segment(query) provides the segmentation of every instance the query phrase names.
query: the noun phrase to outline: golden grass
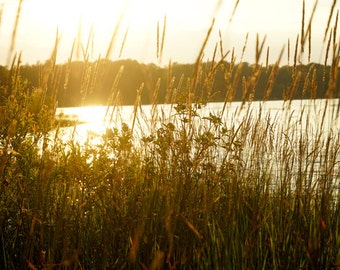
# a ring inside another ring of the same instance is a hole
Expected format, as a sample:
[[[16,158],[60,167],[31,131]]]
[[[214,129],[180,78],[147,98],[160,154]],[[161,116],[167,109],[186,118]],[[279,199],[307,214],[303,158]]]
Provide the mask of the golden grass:
[[[161,43],[160,40],[160,25],[158,20],[157,27],[157,41],[156,39],[157,48],[156,55],[159,63],[163,62],[162,61],[163,52],[165,41],[166,28],[166,24],[167,20],[166,21],[166,16],[164,16],[163,23],[163,27],[161,39]]]
[[[307,27],[307,31],[304,32],[302,36],[301,34],[301,55],[304,51],[304,49],[305,43],[309,34],[311,31],[312,22],[314,17],[315,12],[317,8],[318,2],[318,0],[316,0],[313,7],[312,12],[309,19]]]
[[[327,129],[328,121],[339,117],[339,103],[330,117],[328,111],[336,92],[340,51],[336,38],[336,25],[325,33],[329,35],[325,64],[331,59],[325,106],[317,113],[322,119],[315,119],[311,116],[317,105],[302,108],[296,118],[289,108],[300,85],[314,99],[318,90],[315,65],[299,65],[307,36],[309,41],[308,63],[310,58],[313,10],[309,24],[296,39],[291,83],[284,94],[283,109],[273,116],[251,107],[261,73],[270,71],[263,100],[268,100],[284,53],[283,47],[273,67],[268,65],[269,45],[267,49],[265,70],[260,61],[266,38],[256,40],[255,63],[251,74],[242,76],[242,61],[248,38],[247,34],[240,63],[236,63],[235,50],[223,52],[222,36],[216,45],[211,63],[203,64],[204,52],[214,26],[213,20],[195,62],[192,76],[175,78],[169,61],[165,101],[170,103],[170,112],[158,111],[158,98],[162,80],[157,79],[152,89],[151,124],[141,134],[136,131],[148,120],[140,103],[144,84],[137,88],[131,127],[119,120],[120,93],[119,82],[124,71],[124,65],[119,69],[112,84],[105,117],[118,122],[103,135],[101,145],[91,145],[88,141],[81,147],[74,139],[64,143],[56,134],[50,148],[49,128],[43,126],[54,116],[45,114],[46,107],[54,109],[57,85],[64,82],[60,81],[60,70],[55,63],[59,40],[58,32],[51,57],[42,67],[41,88],[50,90],[52,98],[48,103],[43,92],[38,112],[34,114],[27,109],[33,103],[26,87],[20,80],[20,54],[13,59],[7,87],[10,97],[4,106],[5,118],[0,115],[1,177],[0,209],[1,239],[0,259],[6,269],[30,268],[135,269],[224,269],[226,265],[234,269],[254,269],[296,268],[318,269],[337,268],[340,262],[339,193],[334,188],[339,178],[339,165],[340,137]],[[81,46],[85,65],[82,77],[82,99],[86,96],[101,75],[98,70],[111,55],[120,21],[112,37],[105,59],[91,64],[89,60],[94,31],[89,34],[86,46]],[[210,97],[214,78],[220,68],[223,73],[227,89],[222,111],[203,116],[199,112]],[[229,109],[237,88],[241,82],[243,91],[242,107],[234,112]],[[162,37],[157,37],[157,57],[162,60],[166,23],[165,16]],[[67,79],[76,43],[74,42],[66,69]],[[41,138],[45,141],[41,150],[35,145]],[[288,62],[290,57],[290,43],[288,39]],[[284,121],[279,120],[279,113],[285,116]],[[237,0],[232,17],[239,2]],[[244,115],[239,119],[241,109]]]
[[[232,13],[230,17],[229,22],[232,22],[232,20],[235,14],[240,1],[241,0],[237,0],[235,3]]]
[[[110,59],[112,53],[116,40],[118,33],[121,27],[121,24],[125,15],[125,11],[123,11],[120,15],[120,16],[114,30],[108,47],[105,57],[106,60]]]
[[[7,58],[7,67],[11,61],[11,58],[14,50],[16,37],[17,31],[19,24],[20,19],[21,11],[23,0],[20,0],[18,4],[15,21],[12,32],[10,47]]]
[[[128,26],[125,32],[121,46],[119,53],[119,58],[121,58],[125,44],[127,37],[129,29],[129,28]]]
[[[331,21],[332,17],[333,17],[334,11],[337,1],[338,0],[333,0],[332,7],[331,5],[330,12],[328,18],[327,25],[325,29],[324,36],[324,37],[323,41],[326,42],[327,37]]]

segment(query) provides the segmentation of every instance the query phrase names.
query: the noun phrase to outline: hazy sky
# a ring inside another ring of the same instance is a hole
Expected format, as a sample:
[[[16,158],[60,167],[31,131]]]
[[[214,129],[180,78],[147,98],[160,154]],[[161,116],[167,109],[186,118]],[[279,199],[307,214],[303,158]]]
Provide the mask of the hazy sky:
[[[248,42],[243,60],[254,63],[255,39],[257,32],[261,39],[266,35],[265,51],[270,46],[270,63],[276,60],[282,47],[286,45],[282,64],[286,64],[288,60],[287,53],[287,42],[290,38],[291,55],[294,50],[296,36],[301,32],[302,0],[240,0],[232,21],[230,19],[236,0],[54,0],[23,0],[20,19],[16,35],[14,53],[22,51],[22,62],[32,64],[38,61],[43,62],[50,56],[55,40],[57,29],[60,39],[57,62],[67,62],[75,38],[85,48],[92,25],[93,27],[93,38],[88,49],[90,60],[95,60],[99,57],[105,57],[112,35],[119,19],[123,15],[119,29],[110,58],[114,60],[119,58],[120,50],[124,35],[127,31],[126,41],[121,55],[122,59],[130,58],[147,63],[152,62],[159,63],[157,56],[157,21],[162,33],[164,16],[166,15],[166,30],[162,61],[161,65],[166,65],[170,59],[174,62],[180,62],[191,63],[195,61],[213,17],[217,20],[205,53],[205,59],[211,59],[213,48],[219,40],[219,29],[222,35],[224,52],[235,48],[235,56],[240,60],[247,32],[249,35]],[[323,43],[323,38],[333,0],[321,0],[318,4],[312,27],[312,61],[324,62]],[[0,33],[0,64],[5,65],[8,61],[12,34],[19,0],[0,0],[3,4],[2,11]],[[314,0],[305,0],[306,6],[305,23],[307,24],[315,2]],[[334,26],[336,11],[332,17],[331,27]],[[82,59],[80,54],[75,53],[73,59]],[[340,6],[338,2],[334,10],[338,10]]]

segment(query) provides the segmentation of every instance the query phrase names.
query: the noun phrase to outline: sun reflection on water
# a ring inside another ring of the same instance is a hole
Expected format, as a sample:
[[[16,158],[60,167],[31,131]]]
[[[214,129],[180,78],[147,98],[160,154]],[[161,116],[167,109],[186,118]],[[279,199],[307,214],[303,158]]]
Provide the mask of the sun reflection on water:
[[[57,110],[57,118],[60,120],[64,120],[67,124],[58,129],[59,136],[63,142],[67,142],[74,139],[79,143],[83,145],[90,137],[94,137],[91,133],[98,133],[103,126],[104,122],[103,123],[102,111],[100,107],[75,107],[73,108],[61,108]],[[97,137],[101,136],[96,136]]]
[[[82,145],[86,143],[89,143],[96,146],[102,142],[101,138],[108,128],[117,127],[121,122],[129,123],[131,120],[131,115],[133,111],[133,107],[129,106],[125,106],[119,109],[111,107],[109,109],[105,106],[85,106],[83,107],[76,107],[58,108],[56,114],[58,119],[70,122],[71,126],[68,125],[59,129],[59,133],[64,142],[74,140]],[[114,117],[111,116],[114,109]]]
[[[133,134],[137,136],[153,131],[150,128],[150,122],[154,120],[152,115],[153,105],[144,105],[139,109],[138,119],[133,127],[134,110],[134,106],[109,107],[109,109],[105,106],[93,106],[81,107],[57,108],[57,117],[72,121],[76,125],[59,128],[63,141],[75,140],[81,144],[90,143],[96,145],[102,143],[102,136],[108,129],[115,128],[121,129],[122,122],[133,128]],[[231,125],[238,126],[241,122],[247,111],[251,113],[253,117],[260,117],[262,111],[262,119],[268,112],[276,121],[276,128],[292,128],[293,124],[303,129],[303,122],[309,123],[314,131],[320,126],[321,119],[320,117],[325,107],[325,100],[309,101],[294,100],[291,104],[280,101],[271,101],[266,103],[258,102],[254,102],[249,105],[250,110],[242,109],[242,102],[233,102],[229,104],[227,109],[223,116],[223,120],[227,126]],[[340,118],[332,116],[339,104],[339,100],[329,100],[326,121],[322,128],[326,130],[338,131],[340,128]],[[166,117],[167,121],[176,121],[175,110],[169,105],[157,105],[158,113],[156,119],[160,120],[160,124]],[[208,103],[207,106],[199,110],[202,115],[209,115],[210,112],[216,113],[221,112],[224,103]],[[290,119],[287,123],[287,115]]]

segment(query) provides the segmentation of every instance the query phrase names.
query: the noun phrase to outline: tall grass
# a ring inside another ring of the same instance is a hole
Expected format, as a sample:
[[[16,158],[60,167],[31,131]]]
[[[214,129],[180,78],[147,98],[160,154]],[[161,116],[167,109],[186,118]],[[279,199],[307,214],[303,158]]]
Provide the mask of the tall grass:
[[[307,90],[316,91],[316,71],[303,72],[305,67],[296,64],[300,45],[302,50],[306,36],[304,32],[296,41],[292,84],[287,86],[286,101],[279,112],[285,117],[264,113],[251,107],[259,75],[260,59],[265,39],[256,42],[256,64],[251,76],[240,78],[242,65],[236,65],[234,54],[224,53],[220,41],[220,61],[216,60],[205,70],[202,55],[211,30],[210,28],[198,57],[191,77],[172,78],[170,62],[167,91],[167,100],[171,103],[168,111],[162,110],[156,101],[160,82],[155,83],[150,118],[139,102],[143,84],[137,91],[132,124],[119,122],[109,126],[100,143],[95,145],[88,141],[82,146],[74,138],[65,142],[59,135],[60,130],[54,119],[56,100],[55,89],[60,80],[60,71],[55,63],[58,38],[50,60],[42,67],[41,88],[32,89],[20,79],[20,55],[9,70],[8,83],[2,87],[0,122],[0,226],[0,265],[5,269],[329,269],[340,269],[340,224],[339,164],[340,138],[338,132],[326,126],[338,119],[338,109],[328,115],[328,107],[335,103],[331,97],[336,95],[338,64],[338,44],[333,38],[333,60],[328,85],[329,94],[326,107],[316,113],[321,116],[316,122],[307,108],[317,108],[317,101],[310,99],[311,107],[302,108],[298,118],[294,118],[290,109],[298,83],[304,82]],[[223,109],[203,116],[202,111],[209,99],[216,69],[224,70],[227,91]],[[119,119],[119,78],[124,71],[123,66],[116,76],[108,102],[107,116],[112,120]],[[83,96],[89,91],[94,82],[99,76],[97,66],[87,61],[88,50],[86,45],[83,60],[87,62],[82,82]],[[243,86],[244,99],[237,111],[232,110],[233,91],[240,82]],[[271,70],[264,99],[268,99],[282,54]],[[165,19],[161,44],[157,51],[161,59],[166,23]],[[112,49],[112,40],[107,53],[108,58]]]

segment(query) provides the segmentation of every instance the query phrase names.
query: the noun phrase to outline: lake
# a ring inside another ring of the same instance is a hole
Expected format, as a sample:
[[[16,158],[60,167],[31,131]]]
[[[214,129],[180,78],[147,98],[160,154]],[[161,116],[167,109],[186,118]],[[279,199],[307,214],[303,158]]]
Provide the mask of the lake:
[[[306,179],[310,179],[309,184],[327,176],[330,180],[334,189],[338,190],[340,186],[340,156],[336,154],[340,146],[340,120],[338,116],[339,99],[319,99],[315,100],[294,100],[290,102],[278,101],[256,102],[242,104],[242,102],[227,103],[223,113],[223,103],[209,103],[196,111],[202,117],[193,117],[193,121],[197,123],[197,127],[204,127],[208,118],[212,115],[220,117],[224,126],[228,129],[235,130],[245,122],[249,127],[249,131],[244,132],[241,138],[243,147],[241,158],[244,165],[242,172],[252,174],[254,169],[254,163],[261,170],[274,176],[280,182],[289,170],[292,186],[302,175]],[[68,108],[57,108],[58,117],[79,121],[75,127],[63,127],[59,131],[65,143],[73,138],[81,145],[87,143],[94,145],[102,143],[102,134],[106,133],[107,128],[120,127],[122,123],[126,123],[132,130],[137,143],[142,136],[148,136],[167,123],[182,124],[181,116],[175,109],[176,105],[167,105],[161,104],[156,106],[148,105],[142,105],[134,114],[134,106],[127,106],[115,107],[95,106]],[[260,141],[258,133],[256,142],[252,141],[255,132],[260,133],[267,129],[266,133],[263,133],[263,141]],[[223,158],[223,147],[216,147],[214,151],[221,151],[221,155],[215,155]],[[216,163],[220,162],[222,158],[217,158]],[[256,126],[261,128],[254,132]]]
[[[232,102],[227,104],[224,112],[221,118],[225,123],[236,126],[247,116],[255,119],[259,118],[268,119],[273,123],[276,123],[276,127],[282,129],[302,128],[307,129],[314,134],[321,130],[325,135],[329,132],[338,132],[340,128],[340,120],[338,116],[339,99],[317,99],[315,100],[294,100],[290,102],[278,101],[255,102],[243,104],[240,102]],[[97,135],[103,134],[108,127],[118,126],[123,122],[132,127],[134,115],[134,106],[109,107],[101,106],[85,106],[83,107],[78,107],[58,108],[56,114],[61,118],[79,121],[76,128],[63,128],[65,138],[75,131],[76,136],[79,141],[84,141],[90,137],[94,140]],[[138,119],[143,119],[144,124],[139,123],[139,128],[144,125],[147,133],[148,120],[166,118],[171,122],[171,116],[175,120],[176,112],[173,105],[168,105],[160,104],[155,107],[151,105],[143,105],[138,110]],[[223,108],[224,103],[209,103],[202,108],[197,110],[202,117],[207,117],[211,113],[215,115],[220,115]],[[138,126],[134,124],[134,130]]]

